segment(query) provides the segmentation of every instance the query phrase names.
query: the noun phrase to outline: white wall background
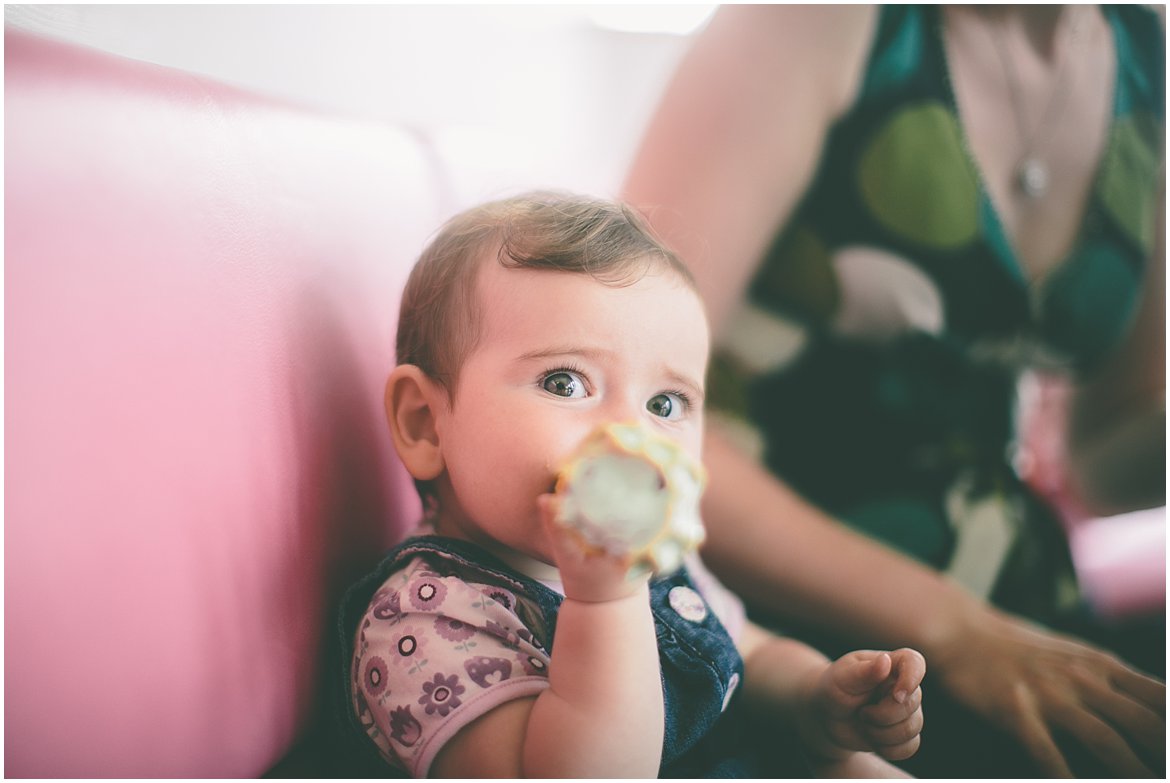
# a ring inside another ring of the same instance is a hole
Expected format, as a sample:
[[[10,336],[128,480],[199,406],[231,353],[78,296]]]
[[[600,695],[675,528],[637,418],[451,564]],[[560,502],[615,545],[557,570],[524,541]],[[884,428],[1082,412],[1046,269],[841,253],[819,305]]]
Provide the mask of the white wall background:
[[[427,134],[452,168],[457,206],[525,187],[562,187],[615,196],[648,119],[692,33],[706,21],[712,5],[594,6],[526,5],[6,5],[5,24],[133,58],[190,71],[253,90],[338,113],[413,126]]]

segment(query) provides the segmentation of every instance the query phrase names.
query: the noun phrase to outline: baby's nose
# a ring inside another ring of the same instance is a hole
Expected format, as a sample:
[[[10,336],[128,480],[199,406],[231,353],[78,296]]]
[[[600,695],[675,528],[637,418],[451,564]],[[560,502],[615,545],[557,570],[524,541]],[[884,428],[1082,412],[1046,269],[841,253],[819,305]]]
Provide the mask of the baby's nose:
[[[645,413],[645,407],[640,398],[630,392],[625,394],[612,394],[608,396],[607,405],[603,406],[603,415],[607,422],[616,422],[633,423],[641,420]]]

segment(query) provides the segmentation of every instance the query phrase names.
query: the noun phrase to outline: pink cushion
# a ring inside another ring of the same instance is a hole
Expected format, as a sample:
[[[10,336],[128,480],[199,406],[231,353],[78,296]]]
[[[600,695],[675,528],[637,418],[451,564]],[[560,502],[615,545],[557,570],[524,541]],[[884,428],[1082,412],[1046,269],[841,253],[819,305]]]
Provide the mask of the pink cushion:
[[[1071,546],[1079,577],[1087,599],[1095,611],[1103,617],[1116,621],[1166,614],[1166,507],[1161,507],[1100,518],[1081,520],[1072,533]]]
[[[1073,400],[1072,383],[1063,377],[1033,373],[1025,377],[1020,386],[1021,403],[1021,477],[1056,511],[1066,530],[1078,581],[1092,611],[1106,621],[1120,621],[1166,613],[1166,511],[1164,507],[1106,517],[1094,517],[1087,509],[1069,467],[1065,428]]]
[[[312,713],[322,633],[331,598],[355,570],[373,562],[418,514],[417,499],[390,447],[381,404],[383,379],[391,366],[398,297],[411,263],[442,214],[437,173],[422,142],[394,128],[327,117],[255,97],[187,74],[5,31],[5,371],[5,772],[10,776],[254,776],[285,753]]]

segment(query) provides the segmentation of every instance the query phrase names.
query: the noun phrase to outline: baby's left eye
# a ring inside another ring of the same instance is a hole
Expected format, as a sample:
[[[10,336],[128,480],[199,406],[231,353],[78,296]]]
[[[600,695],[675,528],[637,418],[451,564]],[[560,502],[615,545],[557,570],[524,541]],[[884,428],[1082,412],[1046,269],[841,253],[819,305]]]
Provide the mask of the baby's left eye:
[[[670,420],[676,420],[682,418],[687,409],[687,400],[677,393],[668,392],[657,394],[646,403],[646,409],[656,416]]]

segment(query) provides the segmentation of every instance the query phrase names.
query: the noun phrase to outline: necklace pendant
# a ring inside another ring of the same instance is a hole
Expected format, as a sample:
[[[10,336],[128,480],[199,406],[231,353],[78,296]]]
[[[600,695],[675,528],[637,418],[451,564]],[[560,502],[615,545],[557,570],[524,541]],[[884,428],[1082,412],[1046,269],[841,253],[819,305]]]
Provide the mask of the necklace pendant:
[[[1037,158],[1029,156],[1023,159],[1016,168],[1016,186],[1025,197],[1032,199],[1039,199],[1047,194],[1049,186],[1049,171],[1046,165]]]

